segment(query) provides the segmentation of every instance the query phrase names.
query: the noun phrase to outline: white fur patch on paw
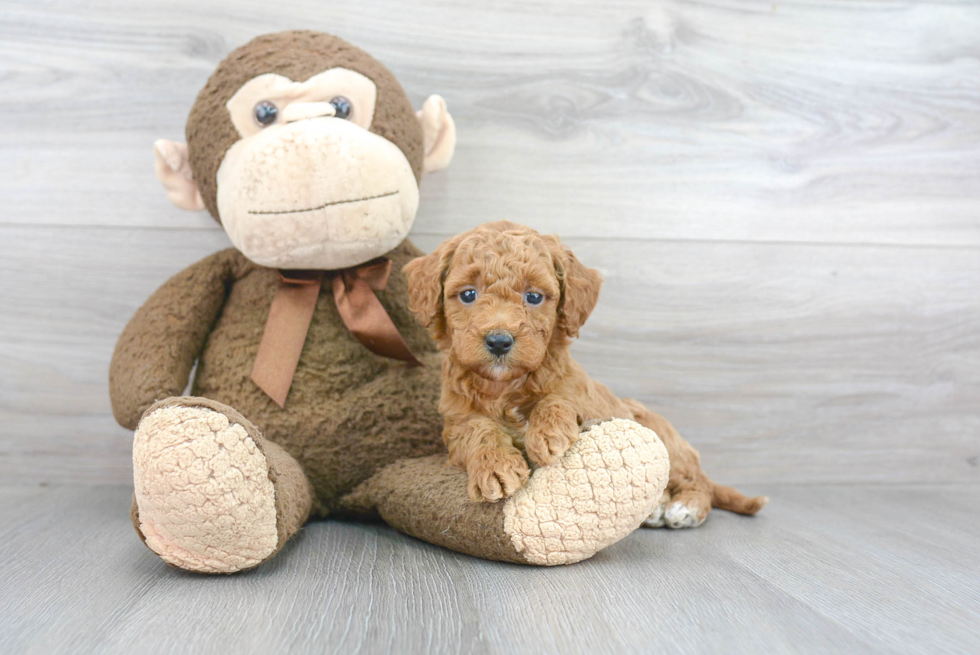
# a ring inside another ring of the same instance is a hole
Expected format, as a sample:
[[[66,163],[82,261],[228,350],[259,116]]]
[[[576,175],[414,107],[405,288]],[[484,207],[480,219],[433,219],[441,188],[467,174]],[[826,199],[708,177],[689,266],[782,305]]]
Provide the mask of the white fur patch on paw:
[[[278,542],[274,486],[269,478],[266,458],[241,425],[231,423],[224,414],[207,408],[179,406],[158,408],[142,420],[135,433],[133,455],[135,488],[141,530],[148,546],[165,561],[186,570],[210,573],[229,573],[257,565],[274,552]]]
[[[666,508],[670,498],[669,494],[665,492],[661,498],[653,512],[649,517],[645,519],[642,525],[649,528],[660,528],[666,526],[665,515]]]
[[[675,502],[668,507],[664,513],[664,522],[666,526],[671,529],[679,529],[697,527],[703,522],[703,518],[699,519],[697,509],[689,507],[681,502]]]
[[[555,464],[537,469],[527,483],[504,503],[504,530],[509,535],[516,550],[532,564],[543,565],[571,564],[585,559],[634,531],[654,510],[662,496],[668,480],[669,462],[665,447],[654,432],[630,420],[614,419],[594,426],[584,433]]]

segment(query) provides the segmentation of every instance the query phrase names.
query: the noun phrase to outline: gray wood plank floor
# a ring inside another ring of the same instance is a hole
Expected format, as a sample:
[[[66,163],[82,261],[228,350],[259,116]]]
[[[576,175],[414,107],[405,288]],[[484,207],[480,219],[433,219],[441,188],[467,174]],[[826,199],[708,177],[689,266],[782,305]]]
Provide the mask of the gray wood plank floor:
[[[385,526],[328,521],[310,524],[278,558],[253,571],[232,576],[204,577],[168,568],[139,542],[128,521],[130,491],[124,487],[0,488],[0,651],[14,653],[184,653],[188,652],[321,653],[596,653],[619,652],[698,653],[976,653],[980,647],[980,488],[974,485],[783,486],[766,489],[774,502],[753,520],[719,512],[694,531],[640,530],[589,561],[569,567],[541,569],[491,563],[451,553],[404,536]]]

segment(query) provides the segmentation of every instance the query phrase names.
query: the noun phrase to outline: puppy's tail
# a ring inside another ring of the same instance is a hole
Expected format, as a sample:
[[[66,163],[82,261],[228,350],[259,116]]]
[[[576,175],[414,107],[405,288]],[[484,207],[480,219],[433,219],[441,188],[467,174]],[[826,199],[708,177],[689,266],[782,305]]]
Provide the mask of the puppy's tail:
[[[711,481],[712,497],[712,507],[726,510],[745,515],[754,515],[770,502],[768,497],[762,496],[750,498],[744,495],[733,487],[717,484]]]

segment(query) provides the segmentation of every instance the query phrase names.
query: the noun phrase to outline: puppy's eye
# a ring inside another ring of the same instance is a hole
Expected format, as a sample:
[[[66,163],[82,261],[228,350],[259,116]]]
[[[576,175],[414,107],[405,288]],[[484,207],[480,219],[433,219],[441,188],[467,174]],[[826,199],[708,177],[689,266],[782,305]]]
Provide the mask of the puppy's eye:
[[[274,103],[264,100],[256,104],[253,112],[255,120],[260,126],[265,127],[276,122],[278,115],[278,109]]]
[[[343,96],[338,96],[329,101],[335,110],[335,118],[345,119],[349,118],[352,110],[352,106],[350,100]]]
[[[544,295],[540,293],[536,292],[527,292],[525,295],[525,302],[530,305],[540,305],[544,300]]]
[[[466,289],[459,293],[459,297],[460,301],[464,304],[472,304],[476,300],[477,296],[477,291],[474,289]]]

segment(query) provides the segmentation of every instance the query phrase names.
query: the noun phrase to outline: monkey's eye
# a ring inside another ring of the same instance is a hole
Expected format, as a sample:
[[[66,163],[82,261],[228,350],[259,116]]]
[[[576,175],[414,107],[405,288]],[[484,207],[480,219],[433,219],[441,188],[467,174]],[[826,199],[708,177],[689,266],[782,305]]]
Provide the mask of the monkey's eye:
[[[544,300],[544,295],[540,293],[531,291],[525,294],[525,302],[530,305],[540,305]]]
[[[256,122],[263,127],[273,124],[277,121],[279,111],[275,104],[267,100],[263,100],[256,104],[253,112]]]
[[[476,301],[477,295],[477,291],[474,289],[465,289],[459,293],[459,297],[460,301],[464,304],[471,304]]]
[[[335,117],[337,118],[346,119],[350,117],[352,107],[350,100],[343,96],[338,96],[330,100],[330,104],[335,108]]]

